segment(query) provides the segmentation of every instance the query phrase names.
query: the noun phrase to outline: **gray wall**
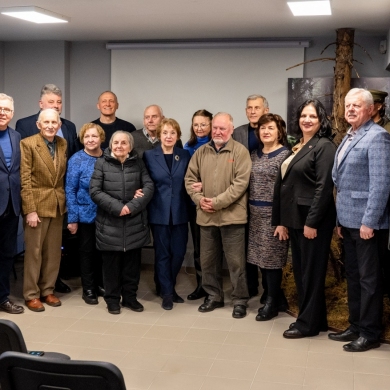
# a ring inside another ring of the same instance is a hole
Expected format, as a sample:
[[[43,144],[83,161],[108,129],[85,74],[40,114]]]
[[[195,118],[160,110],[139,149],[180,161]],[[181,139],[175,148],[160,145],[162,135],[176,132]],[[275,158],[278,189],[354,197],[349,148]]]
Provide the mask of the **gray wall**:
[[[2,42],[0,42],[0,91],[6,92],[4,89],[4,43]]]

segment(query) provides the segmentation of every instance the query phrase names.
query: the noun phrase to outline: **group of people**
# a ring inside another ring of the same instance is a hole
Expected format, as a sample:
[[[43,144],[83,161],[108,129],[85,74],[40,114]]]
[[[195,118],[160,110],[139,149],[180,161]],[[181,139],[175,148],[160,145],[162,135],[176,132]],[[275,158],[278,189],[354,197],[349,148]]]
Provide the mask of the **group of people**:
[[[205,109],[196,111],[192,118],[190,140],[182,147],[180,127],[176,120],[164,117],[161,107],[152,104],[144,110],[144,127],[138,130],[130,123],[115,117],[119,102],[112,91],[103,92],[98,99],[100,118],[82,126],[77,139],[75,126],[61,117],[62,93],[55,85],[47,84],[41,91],[39,114],[19,120],[14,131],[8,125],[14,114],[13,98],[0,93],[0,177],[6,191],[0,191],[0,310],[15,314],[22,313],[24,308],[9,301],[9,273],[12,266],[19,212],[23,214],[25,241],[23,296],[27,307],[34,311],[45,311],[43,303],[59,307],[62,301],[54,294],[61,258],[61,237],[64,224],[72,235],[78,233],[81,277],[85,304],[98,304],[98,295],[103,295],[109,314],[120,314],[122,306],[137,312],[145,310],[137,299],[142,247],[149,243],[151,231],[155,253],[155,274],[156,292],[162,299],[162,309],[169,310],[185,300],[175,291],[176,280],[186,253],[189,223],[192,234],[197,287],[186,299],[193,300],[205,298],[198,311],[207,313],[225,305],[222,272],[224,257],[228,267],[232,289],[233,318],[245,318],[249,298],[258,294],[258,271],[261,270],[263,290],[256,321],[268,321],[289,307],[281,286],[283,270],[291,244],[293,270],[298,294],[299,315],[283,334],[285,338],[294,339],[317,335],[328,330],[325,296],[325,279],[331,239],[335,227],[344,244],[350,327],[342,332],[329,334],[329,339],[346,342],[345,351],[364,351],[380,346],[383,287],[383,270],[389,269],[387,245],[389,222],[390,166],[390,136],[375,120],[375,103],[372,93],[362,89],[351,89],[345,99],[345,118],[352,127],[337,150],[333,142],[331,123],[323,105],[315,99],[305,101],[297,110],[294,124],[300,140],[291,150],[287,142],[286,123],[279,115],[270,113],[267,99],[260,95],[249,95],[246,104],[246,113],[249,123],[234,129],[232,115],[221,111],[213,115]]]

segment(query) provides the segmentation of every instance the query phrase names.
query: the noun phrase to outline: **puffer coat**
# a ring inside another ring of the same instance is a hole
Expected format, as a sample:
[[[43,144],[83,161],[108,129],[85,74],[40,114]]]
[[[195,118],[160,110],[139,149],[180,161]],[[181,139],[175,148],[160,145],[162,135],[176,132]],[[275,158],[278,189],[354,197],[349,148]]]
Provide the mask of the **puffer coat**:
[[[104,251],[127,251],[142,247],[150,242],[149,228],[147,222],[146,206],[153,196],[154,186],[152,181],[142,160],[138,158],[136,153],[132,151],[123,164],[111,155],[111,151],[108,147],[104,153],[104,157],[97,160],[90,184],[90,197],[98,205],[96,221],[96,241],[97,249]],[[130,210],[132,214],[120,216],[121,210],[125,204]],[[133,198],[137,189],[143,189],[144,197]]]

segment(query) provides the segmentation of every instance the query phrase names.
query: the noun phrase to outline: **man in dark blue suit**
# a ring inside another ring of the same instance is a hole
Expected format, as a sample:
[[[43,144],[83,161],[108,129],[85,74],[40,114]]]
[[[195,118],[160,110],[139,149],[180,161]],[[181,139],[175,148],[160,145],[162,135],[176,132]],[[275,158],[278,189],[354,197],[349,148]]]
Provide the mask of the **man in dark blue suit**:
[[[0,190],[0,311],[4,311],[11,314],[19,314],[24,312],[24,307],[15,304],[9,300],[10,288],[10,283],[9,278],[13,263],[13,259],[16,251],[17,233],[21,202],[20,195],[20,135],[8,126],[13,116],[14,110],[13,98],[0,92],[0,181],[1,185]]]
[[[62,107],[62,92],[55,84],[47,84],[42,87],[39,104],[41,110],[51,108],[57,110],[61,115]],[[79,150],[79,144],[77,139],[76,126],[71,122],[61,117],[61,127],[57,134],[59,136],[63,137],[67,142],[67,158],[69,159],[73,154]],[[18,120],[16,126],[15,130],[20,133],[22,139],[40,133],[36,123],[38,119],[39,111],[38,113]]]
[[[60,115],[62,110],[62,90],[53,84],[46,84],[42,87],[39,102],[40,110],[42,110],[50,108],[56,110]],[[58,130],[57,135],[63,138],[67,141],[67,159],[68,159],[79,150],[79,144],[75,124],[61,117],[61,128]],[[40,133],[37,124],[39,114],[39,113],[17,120],[15,130],[20,133],[22,139]],[[58,277],[56,283],[55,291],[62,293],[67,293],[71,291],[69,287]]]

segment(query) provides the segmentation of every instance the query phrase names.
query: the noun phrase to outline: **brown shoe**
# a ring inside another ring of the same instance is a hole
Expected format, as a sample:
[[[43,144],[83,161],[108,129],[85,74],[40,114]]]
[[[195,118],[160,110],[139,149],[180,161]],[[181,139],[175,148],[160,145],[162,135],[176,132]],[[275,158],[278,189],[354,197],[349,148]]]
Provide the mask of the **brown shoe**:
[[[33,311],[38,312],[44,311],[45,309],[40,300],[41,299],[36,298],[28,301],[25,301],[27,308]]]
[[[52,294],[50,294],[44,297],[41,297],[41,300],[45,303],[50,306],[56,307],[61,305],[62,304],[59,298]]]
[[[21,306],[15,304],[9,300],[6,301],[0,304],[0,311],[2,311],[6,312],[10,314],[20,314],[24,312],[24,308]]]

